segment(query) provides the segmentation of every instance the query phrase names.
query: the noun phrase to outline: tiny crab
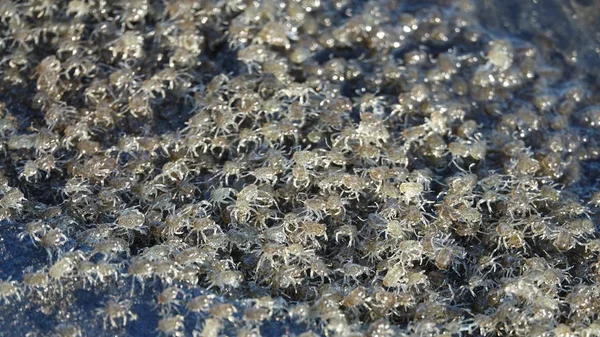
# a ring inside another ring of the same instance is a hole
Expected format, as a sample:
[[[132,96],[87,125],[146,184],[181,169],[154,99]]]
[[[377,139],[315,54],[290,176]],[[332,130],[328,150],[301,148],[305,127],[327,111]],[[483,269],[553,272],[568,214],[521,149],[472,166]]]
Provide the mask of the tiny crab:
[[[0,300],[5,304],[9,304],[11,298],[15,298],[20,301],[22,297],[23,293],[22,289],[19,286],[17,281],[11,281],[9,277],[9,279],[5,281],[0,281]]]
[[[214,178],[221,179],[226,186],[231,177],[241,178],[247,175],[244,172],[245,167],[245,163],[239,159],[235,161],[226,161],[221,169],[215,174],[213,180]]]
[[[131,306],[131,302],[127,300],[120,301],[116,298],[113,297],[106,302],[103,308],[97,309],[97,312],[103,316],[103,323],[104,329],[107,329],[110,322],[110,328],[118,328],[121,326],[126,326],[128,321],[132,321],[137,319],[137,315],[130,310]]]
[[[210,294],[208,295],[202,295],[189,299],[186,304],[187,311],[198,313],[204,312],[208,310],[216,297],[215,295]]]
[[[135,283],[136,279],[141,285],[142,291],[143,293],[145,285],[146,280],[152,276],[154,271],[151,263],[148,259],[144,258],[137,258],[132,260],[127,270],[127,274],[132,277],[131,296],[133,296],[135,287]]]
[[[169,162],[164,165],[162,169],[163,172],[158,176],[162,178],[167,178],[172,181],[181,181],[186,179],[189,174],[190,174],[191,170],[188,165],[184,159],[180,159],[173,162]]]
[[[297,236],[304,242],[310,242],[318,248],[321,248],[320,242],[316,238],[322,237],[326,241],[328,240],[327,233],[327,227],[325,224],[314,221],[304,221],[300,226],[300,230]]]
[[[169,313],[173,308],[177,309],[177,307],[181,304],[181,300],[178,299],[183,292],[181,288],[174,286],[164,289],[157,297],[156,302],[160,307],[162,313]]]
[[[74,251],[63,254],[48,270],[49,281],[58,283],[61,294],[63,290],[63,280],[69,278],[75,274],[75,269],[79,262],[85,259],[84,254],[79,251]]]
[[[35,245],[35,242],[39,242],[41,239],[39,237],[45,235],[48,229],[47,225],[42,221],[38,220],[34,220],[25,224],[24,230],[18,234],[19,240],[23,240],[27,237],[29,237]]]
[[[117,230],[121,230],[127,232],[131,231],[144,232],[145,215],[138,210],[134,208],[129,208],[120,212],[114,225]]]
[[[316,91],[305,84],[302,84],[293,82],[286,88],[279,91],[278,96],[284,98],[288,98],[292,102],[298,100],[301,105],[304,105],[309,102],[310,95],[317,95]]]
[[[201,237],[206,243],[208,240],[206,233],[208,231],[214,235],[222,231],[221,227],[213,220],[209,218],[195,218],[188,227],[190,228],[188,236],[186,238],[195,233],[198,246]]]
[[[209,284],[209,289],[215,286],[219,287],[220,289],[231,288],[238,288],[243,280],[243,275],[241,272],[234,270],[227,270],[223,271],[220,271],[212,273],[209,276],[210,286]]]
[[[162,318],[158,323],[157,330],[162,334],[169,336],[184,336],[183,330],[184,328],[184,317],[180,315],[176,315],[174,316],[170,316]]]
[[[335,270],[337,272],[343,274],[344,282],[348,282],[349,279],[353,280],[356,283],[360,283],[358,278],[362,276],[370,274],[370,268],[357,264],[351,262],[347,262],[342,267]]]
[[[242,200],[237,200],[234,204],[227,207],[228,211],[230,211],[231,217],[237,221],[235,222],[242,223],[246,223],[250,220],[251,216],[257,213],[256,209],[248,200],[240,199]]]
[[[36,162],[37,161],[28,160],[20,170],[19,177],[19,179],[23,179],[28,182],[31,182],[36,180],[39,176],[39,168]]]
[[[261,167],[256,169],[249,173],[255,178],[257,183],[269,183],[270,185],[274,185],[277,181],[278,179],[276,170],[270,167]]]
[[[232,188],[224,187],[220,187],[211,191],[210,196],[210,201],[214,206],[221,205],[226,205],[231,203],[236,200],[232,197],[236,195],[236,190]]]
[[[257,35],[253,41],[253,43],[262,44],[268,44],[275,47],[282,47],[286,49],[290,49],[291,45],[289,41],[285,26],[280,23],[273,21],[267,23]]]
[[[23,206],[22,202],[25,200],[23,192],[16,188],[11,188],[9,191],[4,193],[0,200],[0,207],[8,209],[15,209],[20,210]]]
[[[209,311],[210,316],[217,319],[231,321],[229,322],[234,322],[236,313],[237,314],[238,310],[233,304],[229,303],[219,303],[212,306]]]
[[[41,246],[46,249],[50,261],[52,258],[52,250],[60,250],[60,247],[67,243],[69,239],[60,229],[56,228],[57,229],[52,229],[48,231],[41,237],[39,241]]]
[[[23,275],[23,284],[25,288],[28,292],[34,292],[40,295],[48,289],[49,281],[48,273],[41,271],[38,272],[25,272]]]
[[[357,232],[358,234],[358,230],[355,225],[347,224],[339,227],[335,232],[335,239],[336,243],[338,243],[341,236],[347,236],[348,238],[348,247],[352,247],[356,238]]]

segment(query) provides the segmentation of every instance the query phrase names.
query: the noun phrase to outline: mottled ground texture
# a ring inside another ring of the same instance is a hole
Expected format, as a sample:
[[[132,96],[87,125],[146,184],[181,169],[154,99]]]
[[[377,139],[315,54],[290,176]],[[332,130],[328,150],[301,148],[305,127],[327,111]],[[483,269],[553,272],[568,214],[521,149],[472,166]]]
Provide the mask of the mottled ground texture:
[[[600,0],[491,1],[227,0],[216,1],[0,0],[0,336],[419,336],[600,336],[600,78]]]

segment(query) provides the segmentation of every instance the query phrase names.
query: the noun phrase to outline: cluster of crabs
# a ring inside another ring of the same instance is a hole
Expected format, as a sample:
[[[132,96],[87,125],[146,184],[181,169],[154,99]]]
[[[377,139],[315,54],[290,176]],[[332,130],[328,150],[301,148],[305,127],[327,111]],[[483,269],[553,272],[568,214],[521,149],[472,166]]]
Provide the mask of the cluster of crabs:
[[[321,0],[257,1],[142,0],[128,1],[90,0],[5,0],[0,5],[0,251],[6,253],[0,262],[0,331],[30,336],[83,336],[94,331],[123,335],[210,336],[510,336],[598,336],[600,332],[600,248],[597,177],[600,172],[600,100],[597,83],[579,67],[575,56],[563,54],[539,31],[526,40],[487,31],[477,17],[477,3],[469,0],[449,2]],[[19,260],[18,268],[1,266]]]

